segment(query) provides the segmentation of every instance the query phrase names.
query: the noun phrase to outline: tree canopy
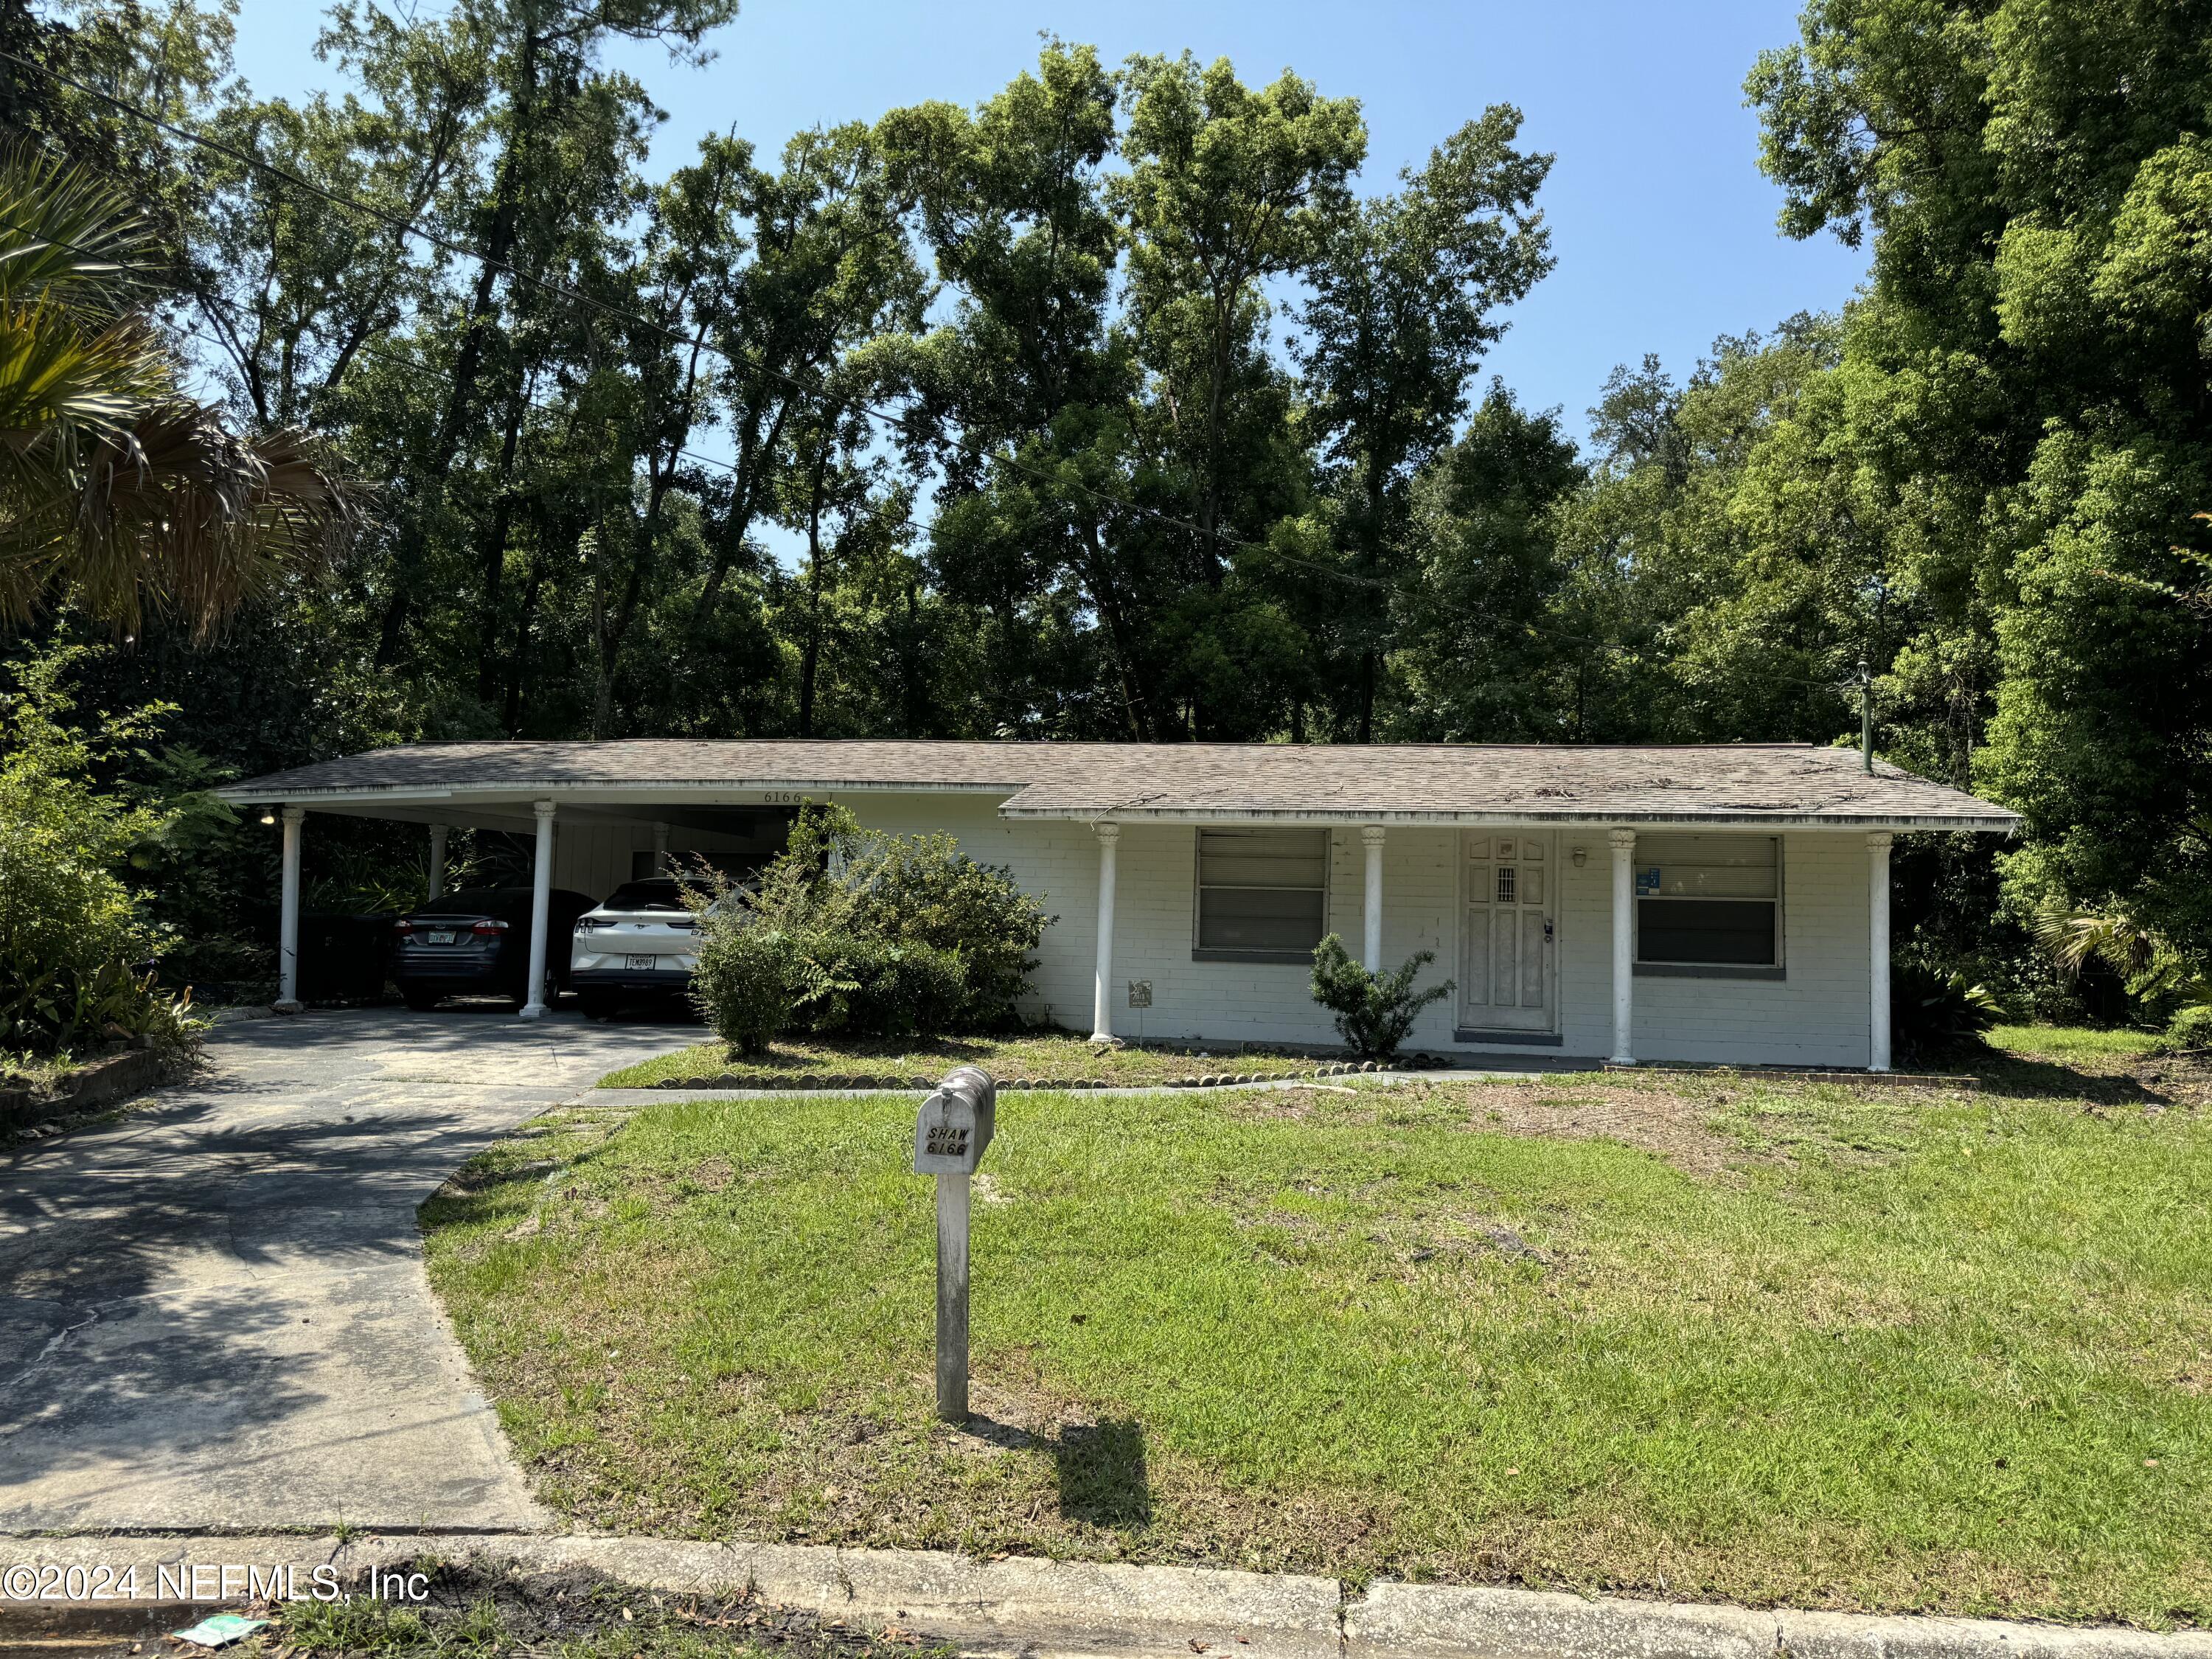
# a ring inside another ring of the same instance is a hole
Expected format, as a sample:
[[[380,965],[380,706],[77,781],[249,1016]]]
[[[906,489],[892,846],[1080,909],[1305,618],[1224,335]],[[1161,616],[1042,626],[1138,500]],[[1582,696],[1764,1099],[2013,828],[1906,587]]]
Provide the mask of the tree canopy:
[[[650,144],[660,112],[617,42],[702,64],[734,0],[466,0],[434,15],[337,4],[320,41],[342,88],[300,100],[258,94],[230,74],[228,11],[196,0],[87,0],[8,21],[0,118],[26,154],[60,155],[136,204],[144,245],[125,260],[145,328],[216,383],[244,446],[311,441],[367,494],[347,556],[239,586],[220,635],[154,608],[129,650],[74,670],[111,707],[174,702],[218,763],[257,770],[381,741],[456,736],[871,735],[1255,741],[1711,741],[1855,738],[1864,662],[1885,755],[2021,809],[2029,830],[1997,867],[1965,843],[1905,854],[1925,925],[1907,948],[1995,975],[2036,911],[2112,913],[2196,960],[2212,951],[2212,0],[1816,0],[1747,80],[1787,235],[1835,234],[1870,250],[1869,283],[1839,313],[1746,320],[1696,365],[1625,364],[1595,395],[1586,439],[1486,374],[1486,357],[1555,258],[1540,204],[1553,158],[1525,145],[1515,108],[1476,110],[1394,180],[1372,177],[1358,89],[1162,52],[1115,64],[1065,40],[975,106],[928,100],[787,137],[715,135],[671,166]],[[94,565],[19,579],[8,654],[36,654],[119,611]]]

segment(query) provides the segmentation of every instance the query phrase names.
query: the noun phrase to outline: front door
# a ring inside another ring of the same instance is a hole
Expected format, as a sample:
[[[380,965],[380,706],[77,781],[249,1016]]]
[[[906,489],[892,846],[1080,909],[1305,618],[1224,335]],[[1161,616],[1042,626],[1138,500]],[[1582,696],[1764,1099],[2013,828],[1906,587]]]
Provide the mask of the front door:
[[[1554,861],[1548,836],[1473,834],[1466,836],[1462,871],[1463,915],[1460,1024],[1468,1029],[1547,1032],[1554,1030],[1555,983],[1553,937]]]

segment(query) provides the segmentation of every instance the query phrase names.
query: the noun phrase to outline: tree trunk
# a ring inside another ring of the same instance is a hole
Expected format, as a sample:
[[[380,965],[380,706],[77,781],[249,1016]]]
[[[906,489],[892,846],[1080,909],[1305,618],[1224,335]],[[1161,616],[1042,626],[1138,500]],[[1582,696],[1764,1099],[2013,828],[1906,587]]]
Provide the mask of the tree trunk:
[[[821,594],[823,553],[819,532],[829,452],[826,442],[817,459],[811,486],[808,527],[809,550],[807,633],[802,652],[798,735],[802,738],[812,737],[821,642]]]
[[[478,544],[478,562],[481,573],[477,690],[478,700],[489,707],[496,694],[498,676],[497,641],[507,540],[512,526],[514,502],[513,479],[520,430],[527,402],[519,368],[510,378],[507,414],[492,510]]]
[[[518,617],[507,680],[503,725],[509,737],[520,736],[528,673],[530,647],[535,617],[548,562],[544,550],[556,538],[548,527],[542,526],[534,544]]]

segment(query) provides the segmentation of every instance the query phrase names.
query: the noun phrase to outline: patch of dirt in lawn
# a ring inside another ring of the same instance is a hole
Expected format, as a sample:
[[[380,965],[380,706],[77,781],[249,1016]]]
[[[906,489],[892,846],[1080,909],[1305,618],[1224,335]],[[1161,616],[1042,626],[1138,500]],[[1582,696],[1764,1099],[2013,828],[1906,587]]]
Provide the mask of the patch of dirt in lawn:
[[[1530,1084],[1455,1084],[1422,1081],[1388,1089],[1295,1088],[1241,1099],[1234,1109],[1250,1115],[1299,1119],[1324,1115],[1346,1121],[1449,1123],[1486,1132],[1572,1139],[1609,1139],[1659,1156],[1687,1173],[1710,1178],[1743,1158],[1739,1145],[1710,1127],[1716,1102],[1668,1089],[1635,1086],[1555,1089]]]

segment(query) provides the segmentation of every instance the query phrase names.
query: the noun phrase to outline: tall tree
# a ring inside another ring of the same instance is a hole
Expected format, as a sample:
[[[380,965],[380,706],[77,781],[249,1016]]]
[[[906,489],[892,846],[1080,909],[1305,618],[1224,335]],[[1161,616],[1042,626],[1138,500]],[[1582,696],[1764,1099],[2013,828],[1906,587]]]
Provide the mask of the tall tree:
[[[2212,111],[2212,7],[2203,1],[1923,4],[1915,0],[1819,0],[1804,11],[1799,43],[1763,56],[1747,86],[1765,124],[1764,166],[1786,189],[1785,229],[1874,240],[1873,294],[1849,319],[1832,448],[1865,481],[1860,519],[1881,537],[1885,589],[1916,623],[1887,690],[1920,720],[1958,732],[1982,785],[2025,813],[2030,843],[2008,860],[2014,897],[2123,908],[2200,952],[2212,951],[2212,871],[2198,824],[2212,810],[2212,662],[2177,590],[2205,542],[2194,514],[2212,502],[2212,153],[2200,136]]]
[[[1340,528],[1360,583],[1344,593],[1337,635],[1354,667],[1352,736],[1364,743],[1374,736],[1378,673],[1392,628],[1389,597],[1404,574],[1413,477],[1455,437],[1483,355],[1505,331],[1495,312],[1522,297],[1552,266],[1547,233],[1533,204],[1552,159],[1516,150],[1520,112],[1496,105],[1433,150],[1425,167],[1404,172],[1401,192],[1370,199],[1328,221],[1308,275],[1301,361],[1312,418],[1341,504]]]

